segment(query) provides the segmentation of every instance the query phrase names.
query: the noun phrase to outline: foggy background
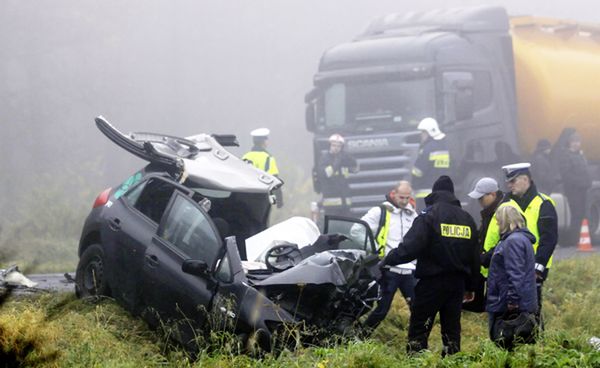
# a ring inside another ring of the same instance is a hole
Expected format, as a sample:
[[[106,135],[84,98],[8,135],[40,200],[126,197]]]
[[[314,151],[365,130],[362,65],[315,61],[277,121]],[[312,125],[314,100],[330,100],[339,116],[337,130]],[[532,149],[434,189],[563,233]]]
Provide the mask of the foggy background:
[[[238,134],[242,147],[232,151],[241,156],[250,146],[249,130],[263,126],[271,128],[270,151],[279,159],[284,181],[291,165],[297,165],[307,177],[312,164],[311,136],[305,131],[303,96],[310,88],[321,55],[325,49],[353,38],[376,16],[392,12],[487,4],[504,5],[512,15],[529,14],[573,19],[600,23],[600,4],[590,1],[454,1],[424,0],[417,2],[400,1],[298,0],[168,1],[40,1],[0,0],[0,163],[1,217],[9,221],[17,203],[32,190],[48,185],[48,180],[69,172],[77,172],[83,180],[61,186],[59,190],[66,196],[87,186],[95,193],[118,183],[144,164],[111,143],[94,127],[93,118],[101,114],[122,131],[151,131],[184,136],[202,132]]]

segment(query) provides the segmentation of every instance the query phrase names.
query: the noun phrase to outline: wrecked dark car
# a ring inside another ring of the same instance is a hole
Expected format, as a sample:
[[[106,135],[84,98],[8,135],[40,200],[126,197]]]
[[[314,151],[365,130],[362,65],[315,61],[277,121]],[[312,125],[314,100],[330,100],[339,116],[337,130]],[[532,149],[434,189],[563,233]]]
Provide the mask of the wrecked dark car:
[[[324,337],[345,335],[359,326],[358,319],[370,310],[377,295],[377,256],[372,234],[367,225],[359,220],[336,217],[325,218],[324,235],[309,218],[295,217],[268,228],[268,219],[274,199],[273,191],[283,184],[279,179],[249,165],[227,151],[224,147],[238,144],[234,136],[200,135],[184,138],[148,133],[123,134],[99,116],[95,124],[112,142],[150,163],[115,188],[106,189],[97,197],[85,222],[80,241],[76,283],[77,294],[81,297],[101,295],[111,296],[135,315],[140,315],[151,325],[183,320],[199,332],[214,328],[208,321],[218,316],[236,334],[266,350],[272,349],[274,338],[289,326],[304,326],[310,331],[304,341],[317,342]],[[196,334],[179,337],[185,345]]]

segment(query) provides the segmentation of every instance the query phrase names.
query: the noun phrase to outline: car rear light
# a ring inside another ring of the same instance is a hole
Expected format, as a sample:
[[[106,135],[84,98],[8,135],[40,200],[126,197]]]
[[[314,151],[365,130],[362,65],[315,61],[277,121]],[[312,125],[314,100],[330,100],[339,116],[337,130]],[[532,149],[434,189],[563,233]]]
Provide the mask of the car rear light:
[[[98,195],[93,205],[93,208],[96,208],[100,206],[104,206],[107,203],[110,196],[110,192],[112,188],[107,188]]]

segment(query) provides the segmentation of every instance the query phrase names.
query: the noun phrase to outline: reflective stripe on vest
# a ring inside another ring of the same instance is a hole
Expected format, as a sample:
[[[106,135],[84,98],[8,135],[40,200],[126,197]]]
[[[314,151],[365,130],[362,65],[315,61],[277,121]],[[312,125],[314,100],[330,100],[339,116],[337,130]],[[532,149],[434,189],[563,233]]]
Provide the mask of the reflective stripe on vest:
[[[516,201],[512,200],[502,203],[498,208],[498,209],[504,206],[511,206],[517,209],[525,219],[528,230],[534,235],[536,240],[533,246],[536,253],[539,243],[539,237],[538,220],[541,206],[546,199],[554,205],[556,205],[552,198],[540,192],[528,205],[525,211],[522,210]],[[496,214],[494,214],[489,225],[484,242],[484,251],[488,251],[495,247],[500,239],[500,234],[496,218]],[[551,268],[553,257],[550,258],[545,268]],[[488,270],[482,267],[481,270],[482,275],[487,276]]]
[[[379,256],[384,258],[385,254],[385,249],[387,245],[387,239],[389,231],[390,219],[391,217],[388,211],[382,206],[380,206],[381,210],[381,216],[385,216],[383,221],[380,220],[380,224],[383,223],[383,226],[380,225],[380,227],[378,230],[376,238],[379,246]]]
[[[250,151],[243,156],[242,159],[251,163],[255,167],[266,172],[271,175],[277,175],[279,174],[277,166],[274,158],[264,151]]]

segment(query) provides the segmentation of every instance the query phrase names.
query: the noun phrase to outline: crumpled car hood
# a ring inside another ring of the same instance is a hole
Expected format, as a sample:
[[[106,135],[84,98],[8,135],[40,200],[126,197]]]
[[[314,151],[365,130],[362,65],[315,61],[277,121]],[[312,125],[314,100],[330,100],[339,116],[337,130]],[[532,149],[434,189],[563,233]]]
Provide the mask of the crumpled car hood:
[[[365,252],[361,250],[333,250],[319,253],[305,259],[295,266],[287,270],[255,283],[256,286],[291,285],[312,284],[316,285],[327,284],[332,284],[337,287],[341,287],[351,285],[358,279],[360,270],[362,266]]]

